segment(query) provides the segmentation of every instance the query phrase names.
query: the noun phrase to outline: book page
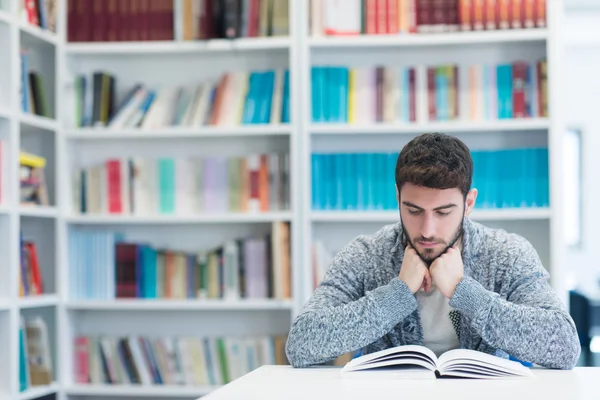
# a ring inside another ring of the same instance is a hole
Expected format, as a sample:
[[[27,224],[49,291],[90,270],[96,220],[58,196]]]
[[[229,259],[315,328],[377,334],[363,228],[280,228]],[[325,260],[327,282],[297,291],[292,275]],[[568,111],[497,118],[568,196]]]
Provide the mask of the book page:
[[[437,361],[437,358],[431,350],[423,346],[411,345],[406,345],[382,350],[378,352],[367,354],[352,360],[343,368],[346,370],[354,369],[359,366],[368,366],[368,368],[377,368],[379,361],[393,363],[385,365],[391,365],[394,363],[400,364],[397,360],[407,360],[411,361],[416,365],[421,365],[430,369],[434,369]]]
[[[444,371],[451,370],[453,366],[460,365],[460,369],[463,370],[468,366],[477,366],[484,367],[492,372],[493,370],[506,372],[520,376],[533,376],[532,372],[520,363],[477,351],[464,349],[459,349],[446,352],[438,359],[438,369],[443,375]],[[474,373],[477,370],[473,369]]]

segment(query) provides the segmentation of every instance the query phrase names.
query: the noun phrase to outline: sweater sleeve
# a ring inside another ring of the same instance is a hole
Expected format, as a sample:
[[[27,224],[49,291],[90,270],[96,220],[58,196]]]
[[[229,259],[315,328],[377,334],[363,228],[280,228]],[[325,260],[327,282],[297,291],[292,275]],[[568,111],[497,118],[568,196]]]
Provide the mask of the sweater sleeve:
[[[501,349],[520,360],[530,362],[547,368],[572,369],[580,356],[580,346],[574,322],[547,281],[549,274],[543,267],[536,252],[528,241],[519,242],[519,249],[511,249],[517,256],[511,270],[509,289],[506,300],[500,298],[498,294],[487,290],[477,281],[467,276],[459,283],[449,304],[470,318],[472,325],[483,340],[493,347]]]
[[[364,292],[363,279],[364,273],[376,267],[377,259],[371,244],[359,238],[348,245],[336,255],[324,279],[292,324],[286,344],[286,354],[291,365],[295,367],[305,367],[329,361],[341,355],[361,348],[379,339],[418,307],[416,299],[406,284],[397,277],[393,278],[390,282],[371,291]]]

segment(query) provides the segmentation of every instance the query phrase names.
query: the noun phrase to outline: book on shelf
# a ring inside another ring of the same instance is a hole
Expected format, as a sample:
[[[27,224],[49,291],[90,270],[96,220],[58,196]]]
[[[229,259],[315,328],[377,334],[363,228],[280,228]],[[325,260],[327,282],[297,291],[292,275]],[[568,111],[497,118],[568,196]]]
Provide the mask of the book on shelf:
[[[263,365],[288,365],[285,353],[286,335],[261,336],[167,337],[153,337],[133,335],[125,336],[113,336],[109,335],[91,336],[79,335],[74,340],[74,366],[75,382],[79,384],[138,385],[210,386],[224,385],[242,376]]]
[[[285,36],[289,35],[289,0],[107,0],[103,1],[87,0],[67,0],[67,37],[69,42],[159,41],[170,40],[182,41],[203,40],[224,38]]]
[[[310,31],[313,36],[343,36],[367,34],[372,35],[422,34],[467,31],[546,28],[546,0],[310,0]]]
[[[20,239],[20,268],[19,273],[20,277],[19,282],[19,297],[26,297],[40,295],[44,293],[44,285],[40,267],[40,263],[37,250],[37,246],[33,240],[24,238],[21,232]]]
[[[57,0],[19,0],[19,15],[22,22],[37,26],[45,30],[56,32],[56,22]]]
[[[232,239],[212,248],[193,251],[177,249],[167,246],[154,246],[146,242],[125,241],[123,234],[118,232],[81,230],[71,229],[68,236],[69,244],[70,297],[75,300],[80,299],[146,299],[220,299],[224,300],[269,299],[285,300],[291,298],[291,276],[290,225],[283,222],[272,222],[270,233]]]
[[[21,59],[21,80],[20,84],[21,108],[23,112],[40,116],[51,118],[53,114],[48,102],[43,75],[36,71],[30,70],[29,53],[29,49],[21,49],[20,55]]]
[[[548,117],[547,61],[543,59],[533,63],[522,61],[492,65],[384,66],[352,68],[341,66],[313,66],[311,72],[312,118],[313,123],[339,123],[354,124],[383,123],[424,123],[434,121],[483,121]]]
[[[46,159],[42,156],[31,153],[22,150],[19,155],[19,171],[20,193],[20,206],[49,206],[49,201],[45,177]]]
[[[53,381],[53,376],[52,357],[50,351],[48,328],[46,322],[39,316],[24,318],[26,317],[20,316],[19,341],[19,369],[20,391],[24,391],[35,386],[50,385]]]
[[[267,154],[252,153],[246,156],[215,156],[144,158],[109,158],[103,163],[75,169],[73,187],[73,211],[78,214],[163,215],[191,215],[200,213],[223,212],[238,213],[280,211],[290,210],[289,154],[272,152]]]
[[[417,345],[406,345],[382,350],[355,358],[346,364],[341,371],[342,378],[377,378],[383,375],[393,378],[407,378],[411,379],[420,378],[459,378],[482,379],[500,379],[533,377],[532,371],[520,363],[478,351],[466,349],[460,349],[450,350],[437,357],[435,353],[426,347]]]
[[[290,122],[289,98],[290,94],[289,69],[272,69],[257,71],[235,71],[222,74],[219,78],[195,82],[185,86],[167,85],[160,87],[151,87],[138,82],[129,88],[122,99],[116,99],[117,79],[110,73],[99,71],[94,72],[91,77],[84,75],[77,75],[67,91],[68,100],[67,115],[69,120],[68,125],[76,128],[91,127],[115,130],[122,129],[133,129],[148,130],[174,127],[199,128],[209,126],[235,126],[253,124],[277,124]]]
[[[392,153],[315,153],[311,154],[312,188],[312,209],[317,211],[330,210],[398,210],[394,175],[398,153]],[[548,148],[513,148],[511,149],[471,150],[474,167],[472,187],[479,190],[475,208],[482,209],[549,207],[549,185]]]

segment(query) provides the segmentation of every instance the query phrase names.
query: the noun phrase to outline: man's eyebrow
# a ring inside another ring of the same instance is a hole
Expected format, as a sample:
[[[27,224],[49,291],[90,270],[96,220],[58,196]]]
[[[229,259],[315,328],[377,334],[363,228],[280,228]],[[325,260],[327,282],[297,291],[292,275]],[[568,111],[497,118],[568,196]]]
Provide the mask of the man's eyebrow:
[[[434,211],[437,211],[445,209],[452,208],[458,206],[455,204],[451,203],[449,204],[443,205],[435,208]],[[418,206],[413,203],[407,201],[403,201],[402,204],[409,207],[418,209],[419,210],[424,210],[423,208]]]
[[[441,206],[435,208],[434,211],[437,211],[450,208],[456,207],[458,205],[454,204],[450,203],[451,204],[448,204]]]
[[[420,210],[424,210],[424,209],[412,203],[407,201],[403,201],[402,203],[406,206],[413,208],[419,209]]]

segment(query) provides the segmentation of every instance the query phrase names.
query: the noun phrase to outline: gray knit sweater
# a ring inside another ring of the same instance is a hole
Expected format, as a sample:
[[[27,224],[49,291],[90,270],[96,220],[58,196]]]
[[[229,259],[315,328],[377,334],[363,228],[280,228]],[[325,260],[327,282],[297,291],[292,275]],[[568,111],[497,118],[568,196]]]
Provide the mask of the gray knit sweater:
[[[505,357],[510,356],[548,368],[572,369],[579,358],[580,347],[574,323],[548,282],[549,277],[532,245],[522,237],[499,230],[489,228],[465,218],[463,260],[465,276],[458,285],[449,305],[460,313],[459,340],[462,348],[472,349]],[[371,236],[359,236],[342,249],[335,257],[324,279],[293,323],[286,344],[287,357],[294,367],[304,367],[326,362],[346,353],[362,349],[364,354],[396,346],[410,344],[423,344],[423,335],[416,299],[405,283],[398,278],[404,252],[401,242],[401,223],[384,227]]]

